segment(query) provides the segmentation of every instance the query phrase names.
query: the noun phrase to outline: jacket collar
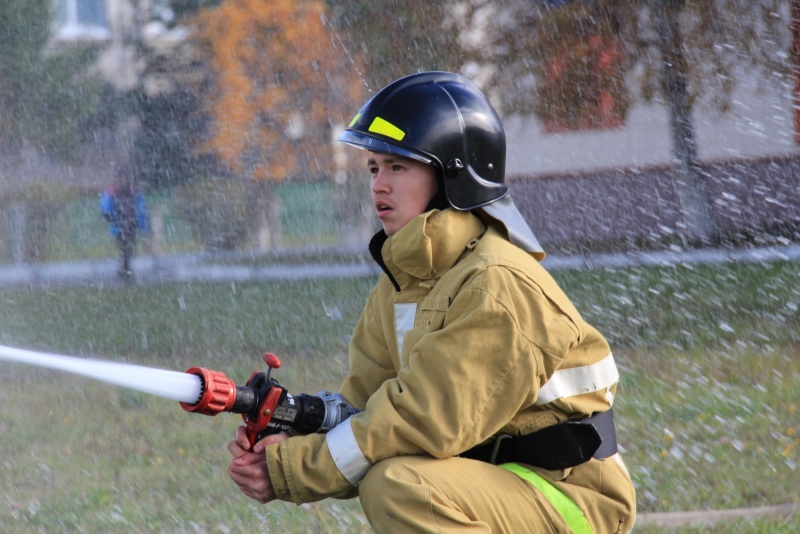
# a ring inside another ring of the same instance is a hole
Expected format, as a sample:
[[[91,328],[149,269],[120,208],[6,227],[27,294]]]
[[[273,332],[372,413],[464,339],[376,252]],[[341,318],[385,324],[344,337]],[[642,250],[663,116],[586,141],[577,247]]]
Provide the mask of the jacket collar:
[[[378,232],[370,243],[370,251],[373,257],[390,279],[397,291],[414,288],[419,282],[441,277],[446,272],[457,262],[470,242],[481,237],[487,231],[484,223],[472,213],[447,209],[442,211],[434,210],[421,214],[410,221],[396,233],[389,238],[383,231]]]

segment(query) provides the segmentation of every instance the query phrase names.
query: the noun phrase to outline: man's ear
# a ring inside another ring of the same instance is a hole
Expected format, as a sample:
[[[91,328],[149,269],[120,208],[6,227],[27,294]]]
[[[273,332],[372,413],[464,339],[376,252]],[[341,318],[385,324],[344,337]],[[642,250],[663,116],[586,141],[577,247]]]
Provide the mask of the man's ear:
[[[436,169],[436,176],[437,190],[429,202],[425,211],[429,211],[435,209],[443,210],[451,206],[450,205],[446,193],[442,172],[437,166]]]

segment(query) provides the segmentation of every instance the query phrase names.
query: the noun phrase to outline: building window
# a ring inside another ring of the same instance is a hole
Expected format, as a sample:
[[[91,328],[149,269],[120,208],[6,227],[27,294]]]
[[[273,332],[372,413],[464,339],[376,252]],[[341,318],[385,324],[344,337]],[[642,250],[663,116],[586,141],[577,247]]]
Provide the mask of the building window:
[[[56,38],[60,40],[105,40],[109,38],[110,34],[106,20],[105,0],[55,0],[56,8]]]

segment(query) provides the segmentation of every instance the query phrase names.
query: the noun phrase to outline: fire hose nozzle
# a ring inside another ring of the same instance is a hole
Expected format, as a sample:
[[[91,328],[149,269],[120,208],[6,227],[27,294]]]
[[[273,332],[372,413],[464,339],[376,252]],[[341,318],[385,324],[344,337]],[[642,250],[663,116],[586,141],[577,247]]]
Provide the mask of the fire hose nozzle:
[[[180,402],[181,405],[186,411],[196,413],[213,416],[224,411],[230,411],[236,401],[237,389],[236,385],[226,376],[220,372],[198,367],[193,367],[185,371],[189,374],[193,374],[200,377],[202,384],[201,395],[198,401],[192,404]]]

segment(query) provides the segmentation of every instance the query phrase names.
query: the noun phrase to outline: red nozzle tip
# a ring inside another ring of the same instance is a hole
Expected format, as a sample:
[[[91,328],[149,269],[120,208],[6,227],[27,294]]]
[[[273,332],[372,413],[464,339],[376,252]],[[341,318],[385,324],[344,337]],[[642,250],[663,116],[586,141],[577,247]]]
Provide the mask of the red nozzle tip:
[[[212,416],[224,411],[228,411],[233,405],[236,399],[236,385],[222,373],[220,372],[198,367],[193,367],[185,372],[196,375],[200,377],[202,384],[202,390],[200,399],[194,404],[182,402],[180,404],[186,411],[204,414]]]
[[[278,358],[275,354],[271,353],[266,353],[263,355],[263,359],[267,366],[271,368],[279,368],[281,364]]]

